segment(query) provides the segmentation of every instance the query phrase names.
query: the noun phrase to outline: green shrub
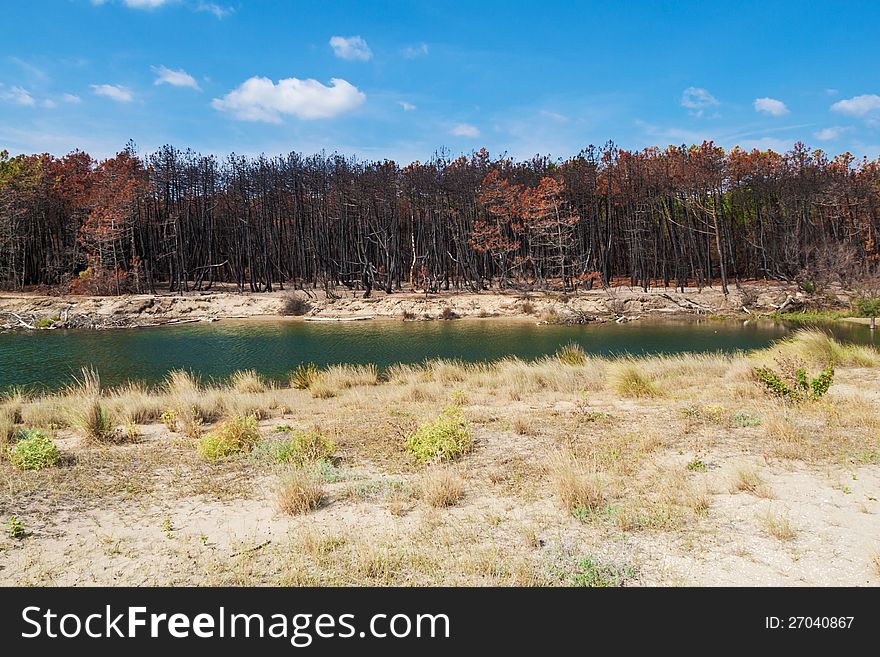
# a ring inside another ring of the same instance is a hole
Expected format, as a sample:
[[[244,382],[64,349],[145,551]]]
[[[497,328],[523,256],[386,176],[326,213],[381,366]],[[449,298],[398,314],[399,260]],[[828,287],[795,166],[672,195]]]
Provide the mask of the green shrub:
[[[445,409],[435,421],[423,424],[406,440],[406,448],[418,461],[426,463],[433,461],[453,460],[470,451],[473,443],[471,433],[467,423],[459,408],[452,406]]]
[[[9,451],[10,461],[21,470],[37,470],[55,465],[59,459],[59,453],[53,440],[40,429],[23,429],[18,432],[17,440]]]
[[[288,463],[300,467],[308,463],[320,461],[331,462],[335,452],[335,444],[331,439],[315,431],[304,432],[300,431],[294,431],[289,439],[270,442],[269,453],[270,459],[276,463]]]
[[[318,376],[318,369],[314,363],[304,363],[297,366],[290,376],[290,384],[292,388],[303,390],[308,389],[314,382]]]
[[[14,515],[10,515],[7,521],[8,527],[7,532],[10,538],[15,539],[23,539],[27,534],[24,524],[18,516]]]
[[[855,304],[857,312],[862,317],[875,317],[880,316],[880,295],[876,296],[864,296],[858,299]]]
[[[789,401],[797,402],[812,399],[817,399],[823,396],[833,383],[834,369],[830,363],[818,376],[811,378],[804,368],[797,368],[792,380],[787,380],[784,376],[769,368],[763,367],[754,368],[754,374],[758,382],[764,385],[767,390],[776,396]]]
[[[557,359],[564,364],[574,366],[581,366],[587,363],[587,357],[582,347],[576,343],[570,342],[559,349],[555,354]]]
[[[256,419],[252,416],[238,416],[221,423],[210,432],[200,439],[197,445],[198,452],[208,460],[216,460],[232,455],[251,451],[260,440],[260,436],[257,426]]]

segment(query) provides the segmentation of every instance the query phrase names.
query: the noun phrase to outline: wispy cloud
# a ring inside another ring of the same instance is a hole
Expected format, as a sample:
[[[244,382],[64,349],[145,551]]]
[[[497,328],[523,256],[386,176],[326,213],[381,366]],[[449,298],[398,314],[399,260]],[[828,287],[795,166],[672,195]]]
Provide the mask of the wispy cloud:
[[[683,91],[680,103],[682,107],[691,110],[695,116],[702,116],[705,110],[711,107],[719,105],[719,101],[710,92],[704,88],[696,87],[688,87]]]
[[[831,110],[843,114],[858,117],[864,117],[880,110],[880,96],[873,94],[865,94],[838,101],[831,105]]]
[[[252,77],[224,96],[213,100],[211,105],[217,110],[229,113],[240,120],[280,123],[283,115],[291,115],[301,119],[322,119],[331,118],[353,110],[365,101],[366,95],[344,79],[332,78],[329,87],[314,79],[289,78],[280,80],[277,84],[265,77]]]
[[[552,121],[559,123],[567,123],[570,119],[566,116],[557,112],[549,110],[540,110],[539,115]]]
[[[134,97],[132,92],[125,87],[119,85],[105,84],[95,84],[90,86],[96,95],[109,98],[117,102],[126,103],[131,102]]]
[[[67,103],[76,104],[80,103],[81,99],[78,95],[70,93],[63,93],[61,96],[61,100]]]
[[[785,103],[779,100],[767,97],[754,99],[753,105],[756,112],[768,114],[775,117],[780,117],[789,114],[790,112]]]
[[[405,111],[408,112],[413,111],[417,109],[416,105],[406,101],[398,101],[398,105]]]
[[[231,15],[236,11],[232,6],[221,6],[215,3],[205,2],[200,2],[196,7],[196,11],[210,13],[220,20]]]
[[[401,51],[404,58],[408,59],[412,59],[423,56],[427,56],[429,52],[429,48],[427,43],[422,42],[418,44],[406,47]]]
[[[367,43],[362,37],[358,36],[345,37],[339,36],[334,36],[328,41],[335,55],[341,59],[353,61],[366,61],[372,58],[372,52]]]
[[[19,86],[13,86],[7,90],[0,85],[0,100],[9,103],[25,106],[31,106],[35,105],[35,100],[29,91]]]
[[[480,136],[480,131],[476,126],[466,123],[460,123],[453,126],[450,130],[450,134],[454,136],[463,137],[475,138]]]
[[[152,66],[151,69],[157,76],[154,82],[154,85],[166,84],[177,87],[187,87],[197,90],[201,90],[194,77],[182,69],[172,70],[164,66]]]

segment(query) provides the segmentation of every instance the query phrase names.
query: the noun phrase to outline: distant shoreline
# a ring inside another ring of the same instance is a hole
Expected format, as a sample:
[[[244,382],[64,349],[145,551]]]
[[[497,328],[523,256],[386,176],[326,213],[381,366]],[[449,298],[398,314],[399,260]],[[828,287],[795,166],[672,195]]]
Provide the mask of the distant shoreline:
[[[229,291],[122,295],[118,296],[51,296],[28,293],[0,292],[0,326],[7,329],[85,328],[90,329],[128,328],[226,320],[301,319],[327,319],[350,320],[362,317],[416,321],[498,317],[550,323],[575,324],[614,321],[632,321],[645,316],[724,316],[748,318],[753,315],[766,315],[791,305],[806,306],[811,300],[794,285],[753,282],[731,289],[726,298],[719,288],[686,288],[684,293],[668,288],[652,288],[647,291],[626,287],[617,287],[566,294],[559,292],[522,291],[444,292],[428,295],[410,292],[374,292],[370,298],[363,298],[363,291],[336,290],[337,298],[327,298],[323,290],[306,292],[287,290],[268,293],[238,293]],[[832,292],[842,308],[849,304],[849,294],[841,290]]]

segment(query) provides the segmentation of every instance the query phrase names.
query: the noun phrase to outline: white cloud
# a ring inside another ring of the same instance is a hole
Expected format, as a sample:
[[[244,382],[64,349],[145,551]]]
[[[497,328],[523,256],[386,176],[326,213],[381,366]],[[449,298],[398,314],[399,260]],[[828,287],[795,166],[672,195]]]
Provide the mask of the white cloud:
[[[358,36],[345,37],[339,36],[334,36],[329,40],[329,44],[332,48],[336,56],[342,59],[349,60],[368,61],[372,56],[372,52],[367,43],[362,37]]]
[[[33,106],[35,102],[34,98],[28,91],[21,87],[17,86],[12,86],[8,91],[0,90],[0,100],[23,106]]]
[[[214,3],[201,2],[197,5],[196,10],[202,12],[207,12],[213,14],[217,19],[222,19],[234,13],[234,8],[230,6],[224,7]]]
[[[417,109],[416,105],[406,101],[398,101],[398,103],[403,110],[408,112],[413,111]]]
[[[46,99],[41,102],[43,107],[50,109],[54,109],[57,105],[57,104],[54,100],[50,99]]]
[[[123,0],[125,5],[131,8],[142,9],[153,9],[175,1],[176,0]]]
[[[789,110],[785,104],[785,103],[779,100],[767,97],[755,99],[753,105],[756,111],[768,114],[777,117],[783,116],[789,114]]]
[[[698,111],[698,115],[702,115],[702,111],[707,108],[718,105],[719,101],[707,90],[703,88],[693,87],[689,87],[682,92],[681,105],[685,108]]]
[[[167,84],[177,87],[188,87],[197,90],[201,90],[195,78],[182,69],[176,70],[169,69],[164,66],[152,66],[151,70],[158,76],[154,82],[155,85]]]
[[[817,139],[823,141],[828,141],[837,139],[849,129],[845,127],[835,126],[821,129],[813,133],[813,136]]]
[[[539,113],[542,117],[546,118],[558,123],[566,123],[570,120],[566,116],[556,112],[548,110],[540,110]]]
[[[836,102],[831,106],[831,110],[843,114],[860,117],[880,110],[880,96],[873,94],[865,94]]]
[[[77,104],[81,102],[81,98],[77,95],[69,93],[65,93],[61,95],[61,99],[65,102],[73,104]]]
[[[268,78],[254,76],[221,98],[214,99],[211,104],[215,109],[229,113],[241,120],[260,121],[280,123],[283,115],[292,115],[302,119],[318,119],[334,117],[354,109],[365,101],[366,95],[344,79],[332,78],[329,87],[313,79],[286,78],[276,84]]]
[[[478,128],[470,124],[464,123],[459,123],[451,128],[450,133],[452,135],[462,137],[468,137],[475,138],[480,136],[480,132]]]
[[[107,84],[102,84],[98,85],[90,85],[96,95],[107,97],[115,101],[125,103],[133,101],[133,95],[131,91],[123,86]]]
[[[423,42],[416,45],[407,47],[402,50],[403,58],[410,59],[428,55],[429,49],[427,44]]]

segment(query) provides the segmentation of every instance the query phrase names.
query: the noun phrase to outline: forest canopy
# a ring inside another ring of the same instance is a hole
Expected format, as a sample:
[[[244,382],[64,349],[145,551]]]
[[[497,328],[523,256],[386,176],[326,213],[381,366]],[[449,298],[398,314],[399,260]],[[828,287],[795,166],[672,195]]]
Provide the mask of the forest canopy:
[[[218,158],[168,146],[141,158],[132,146],[101,162],[78,150],[62,157],[0,153],[0,286],[20,290],[41,287],[76,293],[103,294],[209,289],[216,283],[234,284],[239,290],[268,291],[281,287],[333,289],[340,285],[370,291],[513,288],[578,290],[621,280],[638,287],[721,285],[725,291],[743,279],[834,279],[845,284],[876,274],[880,257],[880,161],[858,160],[848,153],[832,157],[798,143],[788,152],[729,150],[708,143],[629,151],[614,146],[590,147],[567,160],[491,158],[486,150],[453,159],[439,154],[426,163],[369,162],[334,154]]]

